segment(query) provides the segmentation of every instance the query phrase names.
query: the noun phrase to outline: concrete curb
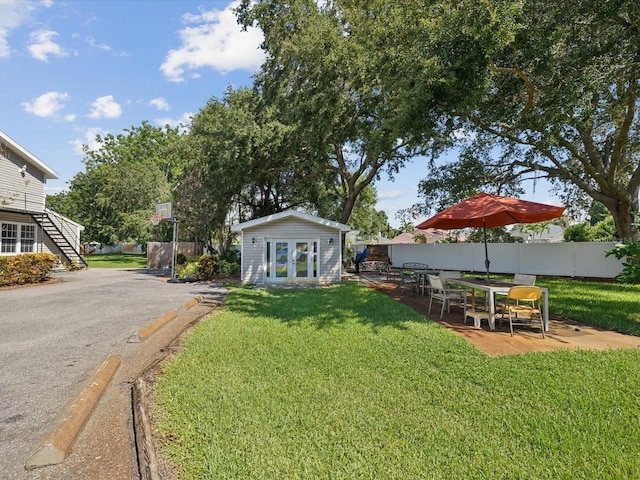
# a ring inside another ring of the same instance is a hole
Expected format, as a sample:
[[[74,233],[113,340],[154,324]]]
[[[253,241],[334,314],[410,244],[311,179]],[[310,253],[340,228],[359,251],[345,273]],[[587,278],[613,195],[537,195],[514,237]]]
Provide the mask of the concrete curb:
[[[176,318],[179,313],[175,311],[169,311],[157,319],[129,337],[126,343],[139,343],[144,341],[156,332],[166,324]],[[204,296],[198,296],[186,302],[183,306],[185,309],[189,309],[196,305],[204,300]]]
[[[107,385],[115,373],[121,362],[120,356],[111,353],[107,358],[98,368],[90,378],[87,384],[68,407],[63,417],[48,436],[41,442],[24,467],[28,470],[40,467],[62,463],[69,452],[73,443],[90,415]]]
[[[142,342],[155,333],[166,324],[178,316],[176,311],[169,311],[157,319],[129,337],[126,343],[138,343]]]
[[[200,295],[200,296],[195,297],[184,304],[184,308],[189,309],[196,305],[204,300],[204,296]]]
[[[161,350],[162,354],[140,372],[133,385],[132,394],[133,426],[137,452],[138,466],[141,480],[161,480],[160,467],[154,443],[153,427],[148,413],[150,410],[148,400],[150,391],[154,390],[154,384],[149,383],[147,375],[163,364],[171,353],[179,350],[183,337],[203,318],[224,307],[224,302],[204,302],[202,306],[209,307],[208,311],[199,315],[183,329],[168,343],[166,348]]]

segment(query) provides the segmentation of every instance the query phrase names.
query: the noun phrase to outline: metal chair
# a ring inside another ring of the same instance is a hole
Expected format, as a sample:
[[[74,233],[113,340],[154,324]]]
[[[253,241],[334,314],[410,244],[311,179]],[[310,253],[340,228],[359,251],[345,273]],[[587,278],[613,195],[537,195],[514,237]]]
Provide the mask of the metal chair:
[[[406,262],[402,264],[402,268],[400,271],[400,283],[399,287],[402,295],[404,294],[404,290],[407,285],[409,285],[417,291],[419,286],[418,283],[418,277],[415,272],[415,270],[425,270],[429,267],[426,264],[413,262]]]
[[[463,305],[464,313],[464,318],[466,319],[466,289],[453,289],[444,286],[441,278],[436,275],[427,275],[427,278],[431,292],[428,312],[430,315],[432,303],[434,298],[440,301],[442,305],[440,315],[441,320],[446,306],[448,313],[450,312],[450,300],[456,300]]]
[[[536,281],[536,275],[522,274],[518,273],[514,275],[514,277],[512,283],[519,285],[534,286]]]
[[[507,299],[506,312],[509,320],[511,336],[514,334],[513,325],[521,325],[532,326],[536,314],[539,320],[543,338],[545,338],[544,325],[540,308],[540,299],[542,295],[542,290],[540,287],[519,285],[510,288],[507,295]]]

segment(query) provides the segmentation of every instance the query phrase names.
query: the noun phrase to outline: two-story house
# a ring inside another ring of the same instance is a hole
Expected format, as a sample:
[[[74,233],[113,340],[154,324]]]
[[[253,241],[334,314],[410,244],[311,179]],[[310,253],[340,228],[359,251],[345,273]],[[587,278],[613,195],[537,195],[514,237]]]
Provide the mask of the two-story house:
[[[77,263],[87,265],[80,253],[80,233],[84,227],[46,208],[45,201],[44,187],[47,180],[59,178],[53,170],[6,134],[0,130],[0,255],[14,255],[22,253],[39,253],[48,252],[57,255],[63,263]]]

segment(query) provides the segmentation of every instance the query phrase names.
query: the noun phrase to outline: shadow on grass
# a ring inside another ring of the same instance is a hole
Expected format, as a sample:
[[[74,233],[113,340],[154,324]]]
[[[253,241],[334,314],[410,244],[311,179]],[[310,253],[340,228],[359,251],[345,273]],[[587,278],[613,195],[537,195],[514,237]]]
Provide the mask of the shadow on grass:
[[[391,327],[405,330],[407,321],[425,321],[423,317],[411,309],[379,293],[356,282],[345,282],[325,287],[280,289],[276,288],[261,289],[244,287],[232,288],[232,293],[229,297],[227,307],[230,311],[249,316],[258,316],[283,322],[291,325],[310,324],[319,329],[350,323],[359,323],[368,325],[374,328]]]

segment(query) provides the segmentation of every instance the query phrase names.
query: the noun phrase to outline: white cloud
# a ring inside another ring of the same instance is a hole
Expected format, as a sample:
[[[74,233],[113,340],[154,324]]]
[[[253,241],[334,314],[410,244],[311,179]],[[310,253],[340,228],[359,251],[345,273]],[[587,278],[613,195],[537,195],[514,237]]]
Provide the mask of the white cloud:
[[[122,108],[114,99],[112,95],[108,95],[97,98],[91,105],[92,109],[89,117],[94,119],[107,118],[119,118],[122,113]]]
[[[87,145],[90,150],[99,151],[102,145],[96,141],[96,136],[99,135],[103,138],[108,132],[103,131],[101,128],[93,127],[95,128],[90,128],[84,133],[84,138],[81,138],[68,142],[74,146],[74,153],[77,155],[84,155],[83,145]]]
[[[263,38],[262,32],[257,28],[252,27],[243,32],[237,22],[233,9],[239,5],[240,1],[236,0],[223,10],[202,11],[199,15],[187,14],[183,16],[184,24],[191,24],[179,32],[182,44],[180,48],[170,50],[160,69],[168,80],[176,82],[184,81],[185,71],[190,71],[191,76],[196,78],[200,75],[195,70],[205,67],[209,67],[224,74],[237,69],[253,72],[260,67],[264,59],[264,54],[260,48]]]
[[[399,198],[405,195],[406,193],[405,191],[401,190],[390,190],[388,191],[384,191],[380,192],[379,191],[377,196],[378,200],[391,200]]]
[[[192,117],[195,115],[191,112],[186,112],[176,118],[158,118],[154,119],[154,122],[157,126],[162,127],[168,125],[173,128],[182,127],[180,131],[187,132],[191,124]]]
[[[0,58],[7,58],[11,56],[12,50],[8,40],[11,30],[18,28],[26,22],[30,17],[35,8],[31,2],[27,2],[15,0],[2,0],[0,3]]]
[[[169,111],[169,105],[165,98],[155,98],[150,101],[148,105],[156,107],[158,110],[163,111]]]
[[[69,98],[68,93],[52,91],[44,94],[34,99],[30,102],[23,102],[22,105],[26,111],[40,117],[47,118],[53,117],[64,108],[64,104]]]
[[[0,2],[0,29],[13,29],[22,25],[30,16],[35,9],[34,5],[29,2],[25,2],[20,0],[4,0]]]
[[[68,122],[73,122],[75,120],[76,116],[76,114],[69,114],[64,116],[64,120]]]
[[[0,29],[0,58],[8,58],[11,54],[11,49],[10,47],[7,39],[8,35],[8,31],[5,29]]]
[[[52,40],[58,35],[56,31],[48,30],[39,30],[30,34],[30,43],[28,46],[28,50],[35,59],[48,62],[48,56],[51,55],[59,57],[64,57],[69,55],[66,51]]]
[[[108,52],[113,54],[117,56],[124,57],[128,56],[128,53],[124,52],[115,52],[111,46],[104,43],[100,43],[93,37],[89,35],[86,39],[87,44],[94,48]]]

